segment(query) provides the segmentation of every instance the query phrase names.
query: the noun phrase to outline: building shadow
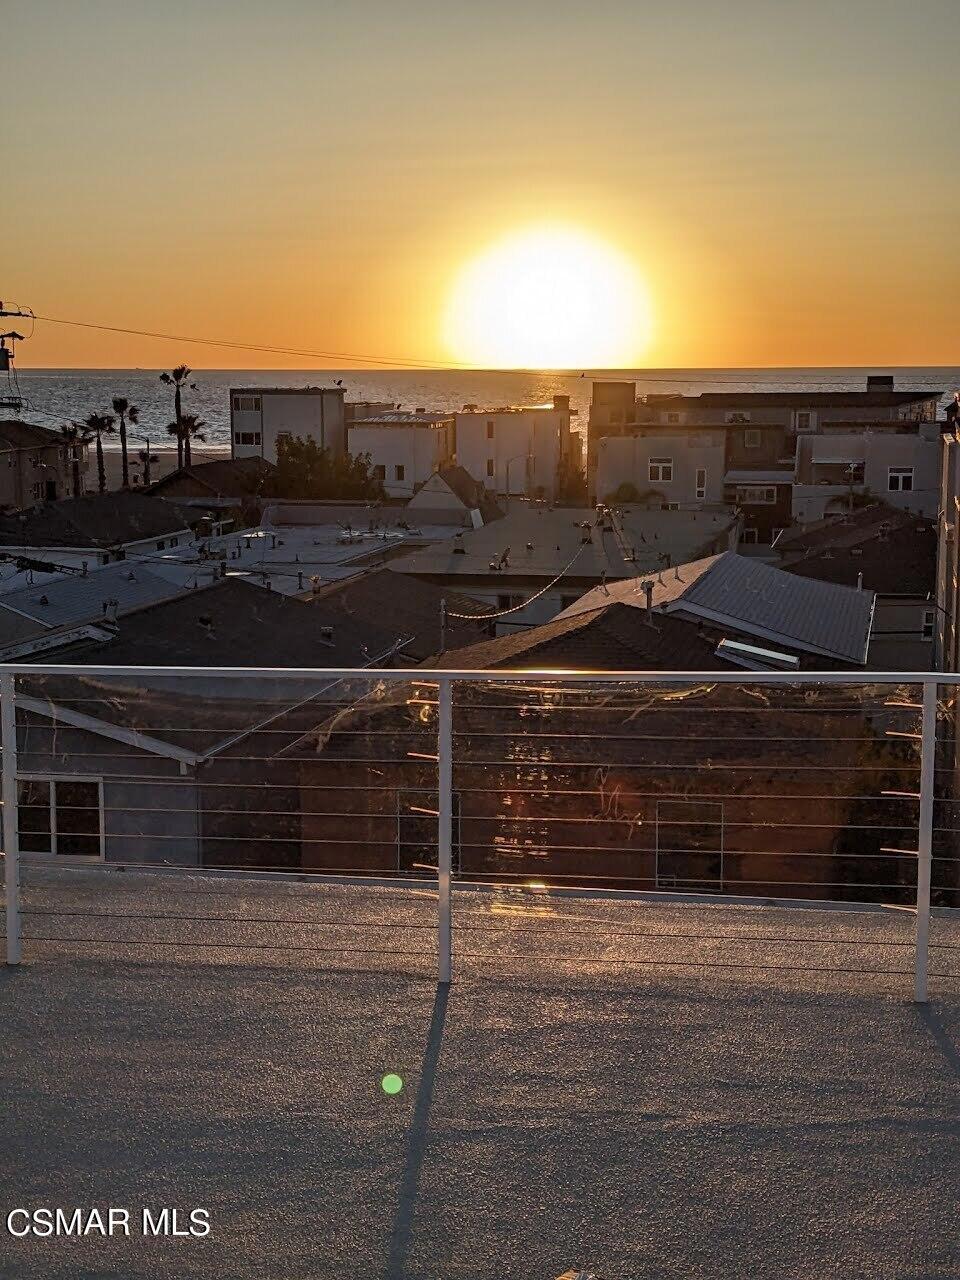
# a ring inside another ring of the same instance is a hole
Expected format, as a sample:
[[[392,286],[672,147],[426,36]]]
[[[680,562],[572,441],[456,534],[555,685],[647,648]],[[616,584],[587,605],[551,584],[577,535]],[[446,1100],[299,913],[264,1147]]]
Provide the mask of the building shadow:
[[[432,1104],[450,990],[449,984],[438,984],[436,992],[409,1134],[405,1161],[401,1178],[385,1275],[385,1280],[402,1280],[406,1274],[406,1262],[410,1244],[424,1156],[426,1151],[430,1109]]]

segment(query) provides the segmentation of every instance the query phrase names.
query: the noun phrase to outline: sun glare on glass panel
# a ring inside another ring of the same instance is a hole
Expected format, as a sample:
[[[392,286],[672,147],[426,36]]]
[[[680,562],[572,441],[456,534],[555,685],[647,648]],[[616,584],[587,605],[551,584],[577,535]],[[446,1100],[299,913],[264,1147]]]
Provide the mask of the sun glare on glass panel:
[[[486,367],[553,368],[630,367],[643,355],[650,338],[650,308],[647,292],[630,259],[605,243],[579,230],[563,228],[536,228],[517,233],[497,243],[466,265],[454,283],[447,308],[445,338],[456,359]]]

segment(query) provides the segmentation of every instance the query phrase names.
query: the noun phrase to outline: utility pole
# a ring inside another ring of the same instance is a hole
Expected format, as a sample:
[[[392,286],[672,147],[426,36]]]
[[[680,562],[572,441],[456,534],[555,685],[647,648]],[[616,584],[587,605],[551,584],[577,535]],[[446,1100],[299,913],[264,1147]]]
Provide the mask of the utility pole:
[[[26,336],[15,330],[0,333],[0,373],[6,373],[8,385],[6,390],[0,392],[0,409],[12,410],[18,412],[22,409],[23,403],[16,380],[13,364],[15,357],[16,342],[24,340]],[[4,328],[2,321],[8,318],[20,317],[34,319],[32,311],[14,307],[8,307],[0,300],[0,328]]]

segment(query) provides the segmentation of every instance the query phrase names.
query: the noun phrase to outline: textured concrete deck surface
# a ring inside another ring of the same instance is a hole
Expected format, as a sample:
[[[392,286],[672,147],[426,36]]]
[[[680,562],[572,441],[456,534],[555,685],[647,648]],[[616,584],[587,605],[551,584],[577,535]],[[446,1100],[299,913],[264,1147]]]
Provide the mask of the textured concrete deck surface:
[[[957,1205],[960,1182],[960,976],[934,978],[929,1008],[913,1006],[909,973],[912,962],[908,913],[826,912],[457,891],[455,898],[456,981],[446,998],[433,982],[435,901],[425,892],[129,874],[29,872],[25,878],[26,934],[106,942],[28,941],[23,968],[0,973],[0,1193],[3,1221],[11,1207],[128,1207],[136,1230],[130,1239],[13,1239],[0,1229],[0,1272],[5,1280],[255,1278],[262,1279],[547,1280],[578,1264],[614,1280],[958,1277]],[[138,1233],[142,1207],[208,1208],[213,1228],[207,1239],[147,1240]],[[931,969],[960,975],[960,925],[936,919]],[[388,1070],[404,1077],[404,1092],[388,1098],[378,1084]]]

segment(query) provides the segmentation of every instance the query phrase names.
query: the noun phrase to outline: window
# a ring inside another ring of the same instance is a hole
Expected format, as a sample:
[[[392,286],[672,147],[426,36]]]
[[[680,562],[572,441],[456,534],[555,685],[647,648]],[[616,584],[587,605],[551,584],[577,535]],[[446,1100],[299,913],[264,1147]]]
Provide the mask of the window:
[[[812,415],[810,411],[797,411],[795,418],[795,429],[798,431],[810,431],[812,424]]]
[[[753,449],[760,448],[762,443],[762,436],[759,430],[753,429],[744,432],[744,447],[747,449]]]
[[[177,546],[179,541],[178,537],[171,537],[169,540],[169,546],[173,547]]]
[[[724,420],[726,424],[738,424],[749,423],[751,420],[751,413],[742,411],[730,411],[725,414]]]
[[[486,470],[487,477],[493,477],[495,473],[495,465],[493,459],[487,459]]]
[[[398,483],[404,481],[405,471],[405,466],[399,464],[395,466],[395,479]]]
[[[42,488],[40,483],[35,483],[32,488],[33,498],[38,501],[42,495]]]
[[[667,424],[672,425],[680,424],[681,420],[681,415],[677,412],[668,412],[666,416]]]
[[[669,511],[674,510],[679,510],[679,502],[661,503],[661,510]]]
[[[385,480],[385,465],[376,465],[373,469],[373,474],[375,478],[381,481]]]
[[[240,436],[240,444],[249,446],[255,444],[254,433],[250,432],[243,432]]]
[[[234,444],[241,444],[241,433],[235,431],[234,436]]]
[[[255,411],[260,411],[261,405],[261,398],[258,396],[243,396],[235,398],[234,408],[246,412]]]
[[[522,594],[513,593],[509,594],[498,594],[497,599],[497,606],[498,610],[503,610],[515,608],[523,603],[523,598]]]
[[[236,412],[240,410],[240,396],[234,396],[232,403],[233,408]]]
[[[912,491],[913,485],[913,467],[908,468],[888,468],[888,491],[895,492],[905,492]]]
[[[254,432],[254,438],[253,443],[256,445],[260,445],[261,441],[261,432]]]
[[[756,545],[758,542],[758,532],[756,528],[748,527],[743,530],[742,540],[745,545]]]
[[[161,550],[165,549],[166,545],[166,541],[162,539],[158,540],[156,549]]]
[[[18,824],[21,847],[24,851],[93,858],[102,857],[100,782],[71,779],[18,779]]]
[[[922,628],[922,639],[927,640],[932,640],[934,636],[935,614],[933,609],[923,611]]]
[[[777,499],[776,486],[737,486],[736,493],[736,501],[738,505],[774,505]]]
[[[486,438],[490,440],[494,439],[494,435],[495,425],[493,421],[488,420],[486,424]]]
[[[648,470],[649,480],[659,482],[671,482],[673,477],[673,459],[668,457],[653,457],[649,458]]]
[[[696,499],[704,499],[706,494],[706,479],[707,473],[705,468],[698,468],[696,471],[696,477],[695,481],[696,487]]]

